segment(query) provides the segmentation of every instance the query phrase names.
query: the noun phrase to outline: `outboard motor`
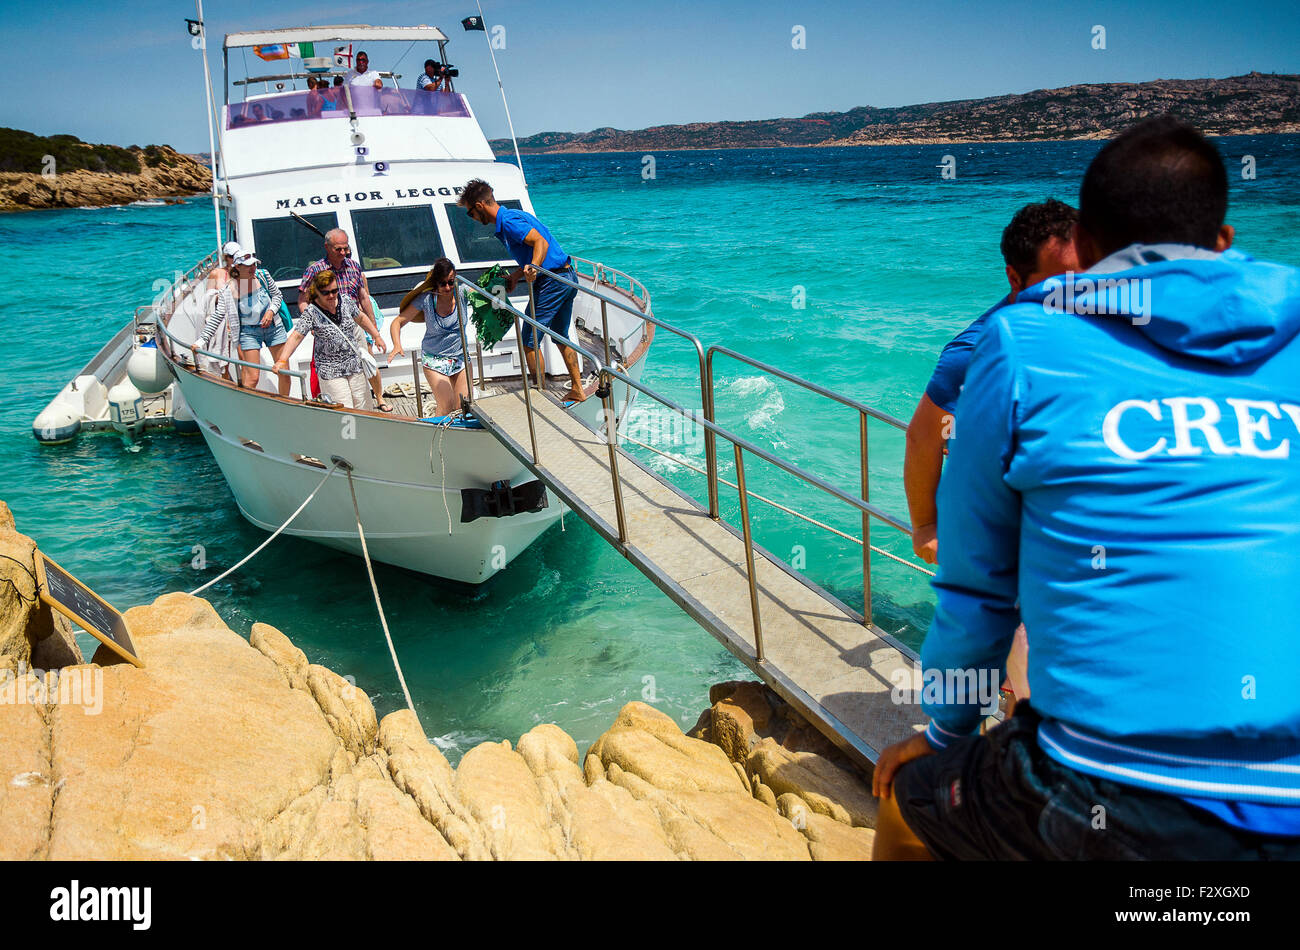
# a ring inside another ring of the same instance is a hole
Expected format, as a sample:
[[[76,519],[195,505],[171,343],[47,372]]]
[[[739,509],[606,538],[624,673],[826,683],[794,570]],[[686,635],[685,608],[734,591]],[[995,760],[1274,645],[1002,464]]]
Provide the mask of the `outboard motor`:
[[[108,396],[110,420],[114,429],[123,434],[133,434],[143,427],[144,420],[143,401],[141,392],[128,380],[124,379],[109,390]]]

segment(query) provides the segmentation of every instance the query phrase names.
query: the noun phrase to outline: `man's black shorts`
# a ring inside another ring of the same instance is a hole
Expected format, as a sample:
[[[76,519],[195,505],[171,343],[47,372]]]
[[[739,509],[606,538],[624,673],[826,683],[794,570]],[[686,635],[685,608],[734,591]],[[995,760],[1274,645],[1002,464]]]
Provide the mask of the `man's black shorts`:
[[[1037,743],[1038,714],[1022,701],[1011,718],[983,736],[961,738],[941,752],[907,762],[894,777],[894,793],[904,821],[937,858],[962,860],[1143,859],[1177,860],[1300,859],[1300,838],[1270,838],[1228,826],[1209,813],[1172,796],[1091,776],[1060,765],[1042,752]]]

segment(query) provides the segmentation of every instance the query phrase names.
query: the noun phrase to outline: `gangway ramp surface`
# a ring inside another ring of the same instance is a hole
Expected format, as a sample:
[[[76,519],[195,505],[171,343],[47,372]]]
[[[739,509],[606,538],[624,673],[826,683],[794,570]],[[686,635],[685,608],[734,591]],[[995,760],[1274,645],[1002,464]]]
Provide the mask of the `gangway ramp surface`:
[[[699,504],[620,450],[618,462],[628,541],[620,543],[607,441],[547,395],[531,394],[538,463],[533,463],[527,409],[522,391],[493,393],[476,399],[472,410],[490,432],[561,499],[754,672],[862,766],[874,763],[880,749],[921,729],[925,722],[918,704],[894,701],[896,685],[905,684],[902,695],[913,698],[913,654],[875,626],[866,627],[851,609],[755,545],[754,554],[765,659],[757,659],[743,534],[725,523],[713,520]]]

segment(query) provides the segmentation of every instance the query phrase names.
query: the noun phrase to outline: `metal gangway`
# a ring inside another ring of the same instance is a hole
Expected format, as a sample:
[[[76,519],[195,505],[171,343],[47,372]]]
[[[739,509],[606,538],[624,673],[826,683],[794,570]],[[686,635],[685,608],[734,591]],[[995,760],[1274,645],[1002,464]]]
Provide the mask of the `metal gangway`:
[[[905,431],[905,422],[723,346],[704,347],[698,338],[651,315],[646,304],[641,309],[594,288],[618,288],[619,272],[575,258],[593,269],[592,288],[541,268],[537,270],[600,300],[604,354],[590,353],[532,319],[531,287],[527,313],[499,300],[514,318],[516,340],[523,321],[576,351],[597,367],[605,423],[604,432],[595,431],[539,387],[545,372],[538,358],[534,380],[521,364],[522,388],[510,391],[490,390],[467,403],[468,410],[547,487],[762,680],[861,766],[873,765],[881,749],[925,726],[919,704],[894,702],[900,683],[911,685],[917,654],[872,623],[871,552],[902,560],[870,544],[873,519],[910,535],[910,526],[869,502],[867,421],[872,418]],[[861,496],[848,493],[716,423],[714,415],[713,360],[717,354],[734,359],[843,405],[858,414]],[[754,497],[854,541],[859,540],[746,489],[745,458],[755,456],[860,512],[864,608],[860,614],[753,541],[749,514],[750,499]],[[620,447],[613,396],[614,381],[657,402],[704,429],[708,498],[707,507],[646,467]],[[698,356],[702,412],[687,409],[633,379],[610,356],[608,310],[612,305],[690,342]],[[719,483],[738,490],[740,525],[728,524],[719,513]],[[730,483],[718,477],[717,438],[732,444],[737,482]],[[478,285],[458,275],[462,291],[480,292]]]

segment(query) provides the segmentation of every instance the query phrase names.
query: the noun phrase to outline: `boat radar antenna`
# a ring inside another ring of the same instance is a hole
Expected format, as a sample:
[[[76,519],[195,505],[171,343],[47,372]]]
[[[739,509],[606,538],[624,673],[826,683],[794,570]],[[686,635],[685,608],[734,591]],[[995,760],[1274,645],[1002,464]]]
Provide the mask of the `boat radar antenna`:
[[[509,108],[499,70],[497,65],[491,40],[487,33],[481,0],[477,0],[477,5],[480,13],[477,26],[470,26],[472,18],[465,20],[462,24],[466,30],[477,29],[484,32],[489,51],[501,94],[516,158],[526,188],[527,186],[526,175],[524,171]]]
[[[212,178],[212,198],[215,224],[216,246],[219,254],[222,243],[222,237],[217,186],[216,157],[216,148],[213,136],[213,117],[211,79],[206,54],[206,33],[203,19],[202,0],[196,0],[197,21],[187,21],[191,35],[197,40],[197,47],[201,49],[206,89],[205,104],[207,108],[207,122],[210,147],[209,152],[209,159]]]

